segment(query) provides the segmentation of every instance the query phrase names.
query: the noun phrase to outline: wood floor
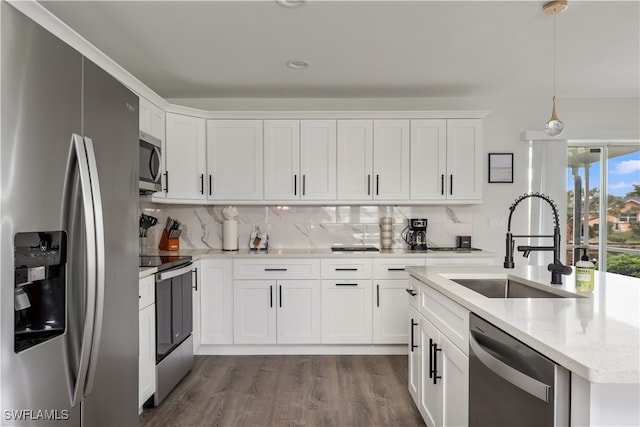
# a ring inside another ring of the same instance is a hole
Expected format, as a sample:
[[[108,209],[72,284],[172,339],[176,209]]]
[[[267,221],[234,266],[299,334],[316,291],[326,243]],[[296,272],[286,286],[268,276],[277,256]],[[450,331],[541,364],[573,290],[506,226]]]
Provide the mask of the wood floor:
[[[318,356],[298,355],[293,356],[196,356],[194,368],[158,408],[145,409],[139,420],[142,427],[171,426],[228,426],[232,427],[287,426],[425,426],[407,390],[407,356]]]

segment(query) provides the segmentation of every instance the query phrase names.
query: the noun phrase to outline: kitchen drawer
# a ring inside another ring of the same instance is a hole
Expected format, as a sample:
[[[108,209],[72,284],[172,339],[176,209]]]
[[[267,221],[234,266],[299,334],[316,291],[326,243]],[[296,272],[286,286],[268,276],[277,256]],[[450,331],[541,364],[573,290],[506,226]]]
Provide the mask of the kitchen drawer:
[[[469,311],[439,292],[427,285],[411,277],[409,280],[415,285],[420,285],[420,305],[419,310],[421,314],[435,326],[452,342],[465,354],[468,355],[469,335]]]
[[[320,274],[320,259],[265,259],[261,260],[247,259],[235,259],[233,264],[234,272],[234,279],[318,279]]]
[[[139,308],[140,310],[154,303],[155,301],[155,275],[151,275],[143,278],[139,280]]]
[[[372,279],[372,259],[351,259],[321,259],[321,273],[323,279]]]
[[[381,259],[373,259],[373,279],[406,279],[410,276],[403,268],[407,266],[425,266],[425,258],[385,258]]]

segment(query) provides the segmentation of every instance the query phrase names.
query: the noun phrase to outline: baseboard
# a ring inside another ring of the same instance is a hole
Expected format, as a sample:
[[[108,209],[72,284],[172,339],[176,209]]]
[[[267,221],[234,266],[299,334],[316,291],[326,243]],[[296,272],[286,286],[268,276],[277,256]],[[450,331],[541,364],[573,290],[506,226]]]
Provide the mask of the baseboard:
[[[197,355],[408,355],[408,348],[406,344],[392,345],[368,345],[363,345],[201,345],[196,352]]]

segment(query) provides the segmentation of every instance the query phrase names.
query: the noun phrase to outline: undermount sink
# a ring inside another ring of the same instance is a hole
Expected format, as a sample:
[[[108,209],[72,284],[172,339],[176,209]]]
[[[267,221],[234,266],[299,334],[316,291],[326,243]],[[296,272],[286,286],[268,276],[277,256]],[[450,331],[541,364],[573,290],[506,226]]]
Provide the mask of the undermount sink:
[[[510,279],[496,279],[484,278],[482,279],[450,279],[450,280],[484,296],[490,298],[575,298],[582,297],[579,295],[566,293],[562,294],[551,292],[536,288],[526,284]]]

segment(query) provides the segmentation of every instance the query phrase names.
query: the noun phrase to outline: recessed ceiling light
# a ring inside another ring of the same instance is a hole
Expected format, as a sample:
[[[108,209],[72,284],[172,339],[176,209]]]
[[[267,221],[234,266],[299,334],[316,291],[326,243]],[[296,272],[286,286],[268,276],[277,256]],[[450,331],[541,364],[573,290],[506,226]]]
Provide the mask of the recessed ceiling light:
[[[278,5],[289,8],[293,8],[300,7],[306,4],[307,0],[275,0]]]
[[[303,69],[307,69],[310,65],[310,63],[304,60],[292,60],[286,62],[287,67],[288,67],[292,69],[296,69],[300,70]]]

